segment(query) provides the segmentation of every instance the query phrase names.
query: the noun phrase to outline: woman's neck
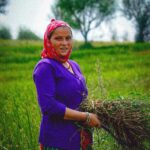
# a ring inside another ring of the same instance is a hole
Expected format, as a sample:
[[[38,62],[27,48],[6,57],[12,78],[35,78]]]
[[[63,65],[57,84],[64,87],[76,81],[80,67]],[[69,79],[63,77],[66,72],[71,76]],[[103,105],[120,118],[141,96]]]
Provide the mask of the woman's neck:
[[[69,71],[73,74],[74,74],[74,72],[71,65],[68,61],[65,62],[61,64]]]
[[[62,62],[63,66],[67,69],[71,69],[69,68],[71,67],[69,62],[67,61],[63,63]]]

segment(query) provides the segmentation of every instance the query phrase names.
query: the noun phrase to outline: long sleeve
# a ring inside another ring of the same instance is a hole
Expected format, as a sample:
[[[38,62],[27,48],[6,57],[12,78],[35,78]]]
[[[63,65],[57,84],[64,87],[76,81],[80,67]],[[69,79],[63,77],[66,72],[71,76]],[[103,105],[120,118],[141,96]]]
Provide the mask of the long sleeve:
[[[36,87],[38,98],[38,102],[41,109],[41,111],[43,115],[47,115],[55,117],[64,117],[66,106],[62,103],[55,99],[55,79],[53,67],[50,64],[46,63],[41,63],[35,68],[33,76]]]

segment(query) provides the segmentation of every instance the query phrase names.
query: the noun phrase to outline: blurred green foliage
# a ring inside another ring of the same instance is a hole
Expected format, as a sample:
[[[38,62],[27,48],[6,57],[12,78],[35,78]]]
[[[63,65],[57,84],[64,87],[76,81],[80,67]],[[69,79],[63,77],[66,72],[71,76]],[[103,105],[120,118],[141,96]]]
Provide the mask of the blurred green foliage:
[[[22,26],[19,30],[19,31],[17,39],[20,40],[40,40],[40,39],[35,33],[28,29],[23,27]]]
[[[11,39],[12,37],[11,32],[10,34],[10,29],[9,28],[4,26],[0,26],[0,39]]]
[[[80,31],[84,39],[85,43],[89,42],[88,41],[88,35],[91,30],[99,26],[100,26],[101,23],[106,20],[110,20],[110,17],[111,19],[113,15],[116,10],[116,1],[114,0],[108,0],[110,1],[102,0],[99,1],[95,0],[81,0],[83,1],[75,0],[70,0],[72,1],[64,0],[59,0],[53,5],[52,9],[55,16],[55,18],[63,20],[67,22],[71,25],[72,28],[77,29]]]

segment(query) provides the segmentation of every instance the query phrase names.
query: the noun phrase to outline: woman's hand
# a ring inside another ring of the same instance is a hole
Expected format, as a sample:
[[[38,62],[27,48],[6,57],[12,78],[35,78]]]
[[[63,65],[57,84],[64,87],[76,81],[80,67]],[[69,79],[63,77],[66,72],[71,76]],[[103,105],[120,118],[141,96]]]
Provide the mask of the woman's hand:
[[[92,113],[87,114],[90,116],[88,116],[89,118],[87,123],[86,121],[87,125],[88,125],[92,127],[97,127],[97,128],[101,127],[101,123],[100,120],[99,120],[97,115]]]

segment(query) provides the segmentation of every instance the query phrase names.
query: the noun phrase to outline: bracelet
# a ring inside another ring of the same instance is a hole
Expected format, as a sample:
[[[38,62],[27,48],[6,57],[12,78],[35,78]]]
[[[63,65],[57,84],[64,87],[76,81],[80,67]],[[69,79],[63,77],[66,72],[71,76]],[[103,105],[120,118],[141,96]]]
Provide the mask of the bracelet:
[[[90,113],[88,112],[86,112],[86,122],[85,120],[86,124],[89,124],[91,119],[90,118]]]

